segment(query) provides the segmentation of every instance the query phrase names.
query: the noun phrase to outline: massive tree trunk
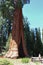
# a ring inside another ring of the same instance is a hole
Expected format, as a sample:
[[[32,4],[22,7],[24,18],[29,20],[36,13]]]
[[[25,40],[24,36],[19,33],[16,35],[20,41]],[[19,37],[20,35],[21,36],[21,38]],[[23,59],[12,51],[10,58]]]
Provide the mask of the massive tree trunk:
[[[26,51],[26,46],[24,38],[23,26],[22,15],[22,8],[16,8],[14,14],[14,20],[12,28],[12,39],[10,40],[10,44],[9,49],[6,55],[5,56],[5,57],[16,58],[19,56],[21,56],[19,57],[28,56],[27,49]]]

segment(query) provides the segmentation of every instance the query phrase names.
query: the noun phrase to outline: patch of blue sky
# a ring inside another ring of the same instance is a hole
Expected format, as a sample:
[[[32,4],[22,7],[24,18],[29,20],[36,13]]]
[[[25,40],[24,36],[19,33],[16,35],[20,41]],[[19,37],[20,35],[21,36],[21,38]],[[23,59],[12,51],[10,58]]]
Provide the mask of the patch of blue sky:
[[[24,5],[23,10],[22,8],[24,17],[27,17],[30,23],[30,27],[33,28],[37,27],[38,29],[38,27],[43,28],[43,0],[30,0],[30,4],[28,4]]]

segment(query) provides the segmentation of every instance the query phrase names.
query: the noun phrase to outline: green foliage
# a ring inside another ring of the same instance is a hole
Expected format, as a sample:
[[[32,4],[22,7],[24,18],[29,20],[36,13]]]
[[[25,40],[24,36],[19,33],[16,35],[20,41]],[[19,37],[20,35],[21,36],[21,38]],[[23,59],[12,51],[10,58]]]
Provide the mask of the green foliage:
[[[30,55],[33,56],[34,54],[34,50],[35,38],[34,30],[32,29],[31,28],[30,35],[30,52],[31,50]]]
[[[12,19],[12,17],[14,9],[14,4],[12,0],[4,0],[6,1],[2,1],[0,7],[1,7],[0,11],[1,11],[3,17],[6,18]]]
[[[40,65],[40,63],[39,62],[35,62],[36,65]]]
[[[29,56],[30,56],[32,52],[31,49],[32,45],[31,44],[31,37],[30,33],[31,35],[30,28],[28,23],[28,19],[26,18],[25,17],[23,24],[24,22],[24,35],[26,43],[26,47],[28,51]]]
[[[26,46],[29,56],[38,56],[40,52],[41,55],[43,55],[43,45],[41,39],[41,37],[40,28],[30,29],[30,27],[28,23],[28,19],[27,18],[23,20],[24,26],[24,35],[26,43]],[[37,50],[37,51],[36,52],[36,50]]]
[[[2,47],[6,45],[6,42],[11,31],[11,22],[13,21],[14,3],[12,0],[2,0],[0,4],[0,46],[2,46]],[[8,20],[8,21],[7,21]],[[1,48],[0,48],[1,49]],[[0,50],[1,51],[1,50]]]
[[[36,38],[35,43],[34,47],[35,46],[34,50],[35,48],[35,53],[37,57],[40,52],[41,55],[42,49],[42,45],[41,38],[40,29],[35,28],[37,29],[35,29],[36,33]],[[37,50],[37,51],[36,52],[36,50]]]
[[[12,37],[11,33],[10,33],[9,37],[6,43],[6,51],[8,51],[10,42],[11,37]]]
[[[22,58],[21,62],[24,63],[28,63],[29,62],[29,58]]]
[[[8,32],[8,27],[9,27],[8,25],[9,21],[7,24],[7,20],[10,20],[10,24],[13,20],[13,17],[14,13],[13,15],[14,11],[14,2],[11,0],[2,0],[0,4],[0,30],[2,26],[5,25],[7,29]],[[4,34],[3,33],[3,35],[4,35]]]
[[[7,60],[1,60],[0,63],[0,65],[14,65],[12,63]]]

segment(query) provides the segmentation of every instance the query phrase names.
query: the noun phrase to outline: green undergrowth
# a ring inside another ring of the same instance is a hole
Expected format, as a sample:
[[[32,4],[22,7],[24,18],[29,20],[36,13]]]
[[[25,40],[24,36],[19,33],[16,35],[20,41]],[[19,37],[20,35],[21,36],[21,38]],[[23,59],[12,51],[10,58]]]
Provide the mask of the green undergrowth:
[[[13,63],[8,60],[4,59],[0,59],[0,65],[13,65]]]
[[[20,63],[28,65],[26,64],[29,63],[30,65],[31,59],[32,58],[20,58],[16,59],[4,58],[0,58],[0,65],[14,65],[15,62],[16,64],[17,65],[17,63]],[[36,65],[40,65],[42,63],[38,62],[31,62]]]
[[[22,58],[21,62],[24,63],[29,63],[30,59],[28,58]]]
[[[33,62],[37,65],[40,65],[40,62]]]

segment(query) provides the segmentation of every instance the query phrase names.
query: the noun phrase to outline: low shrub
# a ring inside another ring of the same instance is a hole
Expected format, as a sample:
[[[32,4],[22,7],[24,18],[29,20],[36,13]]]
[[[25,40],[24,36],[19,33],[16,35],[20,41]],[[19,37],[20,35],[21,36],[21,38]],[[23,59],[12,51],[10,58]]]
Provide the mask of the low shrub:
[[[0,63],[0,65],[14,65],[12,63],[7,60],[1,60]]]
[[[29,58],[22,58],[21,62],[24,63],[28,63],[29,62]]]
[[[37,65],[40,65],[40,62],[33,62]]]

